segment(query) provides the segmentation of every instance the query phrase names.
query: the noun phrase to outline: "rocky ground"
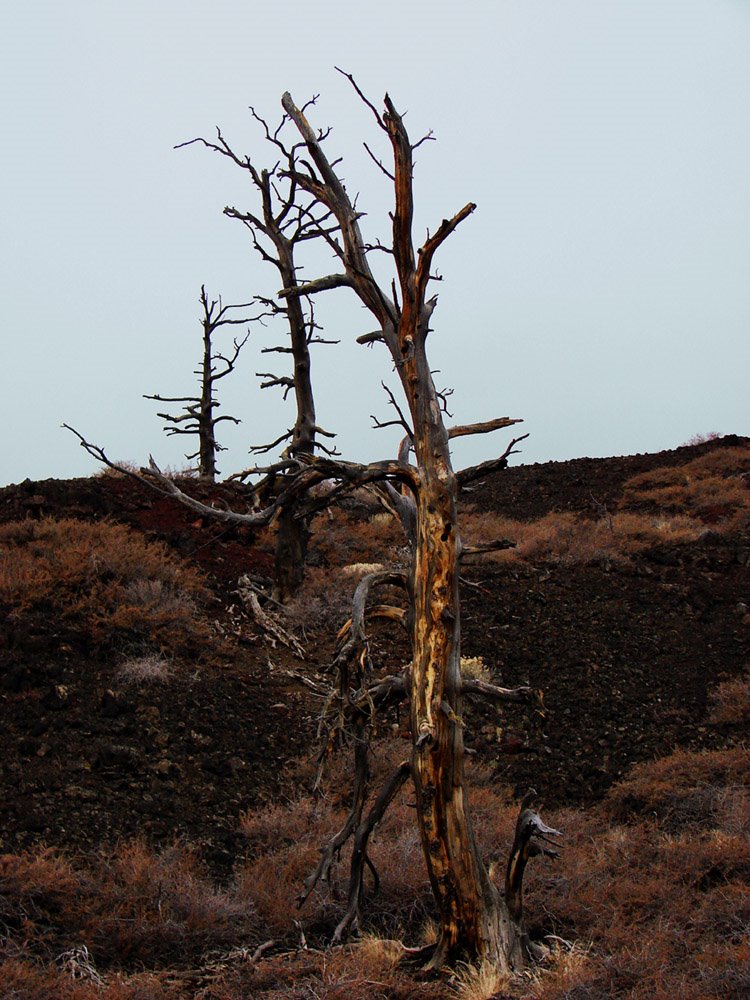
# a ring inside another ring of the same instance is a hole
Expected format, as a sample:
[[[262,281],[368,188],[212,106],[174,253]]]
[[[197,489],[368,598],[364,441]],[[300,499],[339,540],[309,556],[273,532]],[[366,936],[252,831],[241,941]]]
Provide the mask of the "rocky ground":
[[[197,844],[211,869],[222,875],[244,851],[237,824],[240,812],[289,790],[284,764],[313,751],[316,705],[305,688],[290,681],[284,669],[316,671],[326,664],[332,646],[324,636],[314,637],[304,664],[282,648],[271,649],[247,621],[238,622],[232,592],[240,573],[268,574],[272,555],[247,532],[222,528],[125,479],[105,476],[69,481],[26,482],[0,490],[0,522],[43,515],[119,520],[166,542],[206,571],[216,594],[210,614],[228,631],[240,632],[203,663],[181,668],[166,684],[123,685],[113,662],[82,647],[77,637],[43,618],[19,627],[10,620],[0,640],[0,853],[42,842],[84,852],[138,834],[160,843],[179,836]],[[467,746],[498,769],[498,780],[522,791],[533,784],[550,805],[587,803],[598,798],[635,761],[661,757],[677,747],[714,747],[748,737],[736,728],[711,725],[707,719],[707,691],[744,670],[750,661],[750,620],[747,607],[750,540],[709,532],[697,543],[656,548],[624,565],[540,566],[484,564],[468,571],[464,597],[464,653],[483,657],[504,684],[530,683],[544,691],[548,714],[545,731],[484,709],[468,719]],[[722,441],[660,454],[516,467],[493,476],[471,494],[472,506],[530,519],[553,510],[590,512],[615,503],[624,481],[638,471],[686,461]],[[222,486],[200,490],[208,503],[247,503],[242,489]],[[392,651],[383,633],[376,638],[375,656]],[[531,754],[514,752],[531,743]]]

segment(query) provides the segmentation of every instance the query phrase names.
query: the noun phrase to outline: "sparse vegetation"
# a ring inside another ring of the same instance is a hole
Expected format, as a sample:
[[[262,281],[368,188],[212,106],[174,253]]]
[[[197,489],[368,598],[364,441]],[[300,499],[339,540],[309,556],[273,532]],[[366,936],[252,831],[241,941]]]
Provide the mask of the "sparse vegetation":
[[[564,565],[599,563],[623,564],[642,552],[660,545],[689,543],[698,540],[707,529],[726,534],[746,529],[750,520],[750,448],[739,447],[717,449],[683,465],[666,467],[637,475],[625,482],[617,509],[592,517],[570,512],[551,513],[531,521],[510,518],[470,509],[461,520],[467,542],[474,545],[505,537],[515,542],[515,547],[482,557],[500,563],[543,562]]]
[[[350,805],[345,760],[333,755],[318,799],[308,796],[318,762],[300,759],[285,775],[281,793],[235,813],[241,860],[218,881],[200,859],[200,845],[127,839],[100,852],[66,853],[43,846],[0,856],[0,996],[20,1000],[297,1000],[314,996],[334,1000],[443,1000],[447,997],[503,997],[525,1000],[734,1000],[750,992],[750,854],[746,834],[750,818],[750,754],[745,746],[750,700],[745,657],[708,689],[702,726],[720,747],[700,753],[685,749],[634,766],[596,806],[545,812],[546,821],[566,832],[560,859],[528,870],[525,895],[528,931],[548,951],[544,962],[520,976],[504,978],[488,967],[460,965],[456,974],[423,978],[405,950],[436,942],[439,927],[413,816],[413,795],[404,787],[375,831],[369,853],[380,880],[378,892],[367,870],[361,938],[344,946],[324,948],[344,908],[351,854],[345,847],[326,884],[295,911],[302,882],[317,861],[319,846],[340,826]],[[12,631],[63,629],[63,641],[82,642],[106,660],[105,681],[132,702],[132,714],[116,718],[117,733],[143,718],[157,746],[168,745],[157,708],[183,681],[174,645],[176,635],[200,650],[207,637],[199,615],[208,587],[199,573],[164,547],[118,525],[46,518],[0,526],[0,596]],[[691,546],[707,528],[718,537],[735,538],[732,559],[744,552],[747,468],[745,449],[718,449],[671,471],[633,477],[624,491],[628,502],[593,520],[567,513],[523,523],[474,512],[468,519],[475,537],[517,534],[518,550],[487,557],[508,564],[498,575],[534,580],[555,566],[581,580],[580,566],[609,564],[612,573],[655,546]],[[402,542],[392,519],[365,507],[321,516],[310,580],[327,581],[329,599],[306,613],[311,637],[348,616],[352,588],[369,564],[397,562]],[[511,776],[482,751],[470,759],[471,820],[492,881],[501,886],[518,807]],[[384,719],[373,747],[372,782],[378,786],[408,752],[401,709]],[[461,658],[462,676],[495,683],[503,663],[472,637],[470,657]],[[748,611],[735,597],[722,626],[734,661]],[[35,761],[44,764],[47,744],[66,738],[65,710],[57,707],[55,721],[38,742],[26,737]],[[211,747],[212,733],[196,713],[185,717],[192,754]],[[34,701],[38,692],[3,676],[5,703]],[[705,498],[727,506],[722,519],[704,524]],[[142,786],[158,799],[170,786],[156,771]],[[716,564],[706,572],[705,601],[716,587]],[[85,657],[72,657],[63,681],[68,685],[71,669],[87,669]],[[121,773],[109,769],[101,788],[119,785]],[[284,693],[274,707],[284,720]],[[666,598],[675,592],[668,572]],[[383,640],[376,632],[372,655]]]
[[[173,676],[174,668],[172,662],[159,654],[151,654],[140,656],[131,656],[124,659],[117,668],[117,677],[127,685],[162,684],[167,682]]]
[[[67,519],[46,518],[0,525],[0,604],[11,622],[55,621],[61,628],[74,629],[77,637],[101,648],[116,649],[143,647],[178,653],[187,650],[206,631],[198,609],[207,592],[199,573],[173,557],[163,544],[150,542],[124,526],[112,523],[93,523]]]
[[[743,675],[721,683],[716,689],[711,692],[710,699],[712,706],[708,721],[718,725],[740,725],[750,722],[750,670]]]
[[[561,858],[549,869],[535,868],[527,886],[531,934],[549,946],[549,957],[537,971],[519,979],[499,977],[492,968],[462,966],[452,980],[419,980],[402,961],[406,953],[393,934],[405,935],[415,947],[423,942],[422,930],[431,917],[431,898],[425,875],[407,893],[420,907],[404,908],[403,875],[414,871],[413,827],[405,805],[389,815],[378,835],[376,862],[383,883],[372,927],[358,943],[323,952],[294,950],[301,930],[289,925],[288,910],[320,836],[339,819],[329,792],[325,805],[269,805],[245,817],[242,826],[255,859],[221,890],[209,882],[188,850],[175,847],[157,853],[136,842],[122,846],[115,854],[82,864],[48,850],[0,859],[0,918],[6,926],[0,981],[2,996],[85,999],[104,997],[240,1000],[244,995],[276,1000],[284,996],[437,998],[451,995],[470,1000],[501,995],[532,1000],[568,1000],[573,997],[737,1000],[750,986],[750,847],[745,836],[750,810],[750,751],[738,749],[704,754],[682,753],[639,767],[590,813],[566,811],[549,817],[570,832]],[[475,806],[479,830],[497,829],[481,848],[490,855],[513,826],[517,806],[479,772]],[[322,896],[304,907],[299,926],[312,943],[336,917]],[[259,943],[274,936],[278,942],[259,962],[250,961]],[[148,976],[138,970],[143,962],[153,971]],[[346,884],[337,871],[335,884]]]

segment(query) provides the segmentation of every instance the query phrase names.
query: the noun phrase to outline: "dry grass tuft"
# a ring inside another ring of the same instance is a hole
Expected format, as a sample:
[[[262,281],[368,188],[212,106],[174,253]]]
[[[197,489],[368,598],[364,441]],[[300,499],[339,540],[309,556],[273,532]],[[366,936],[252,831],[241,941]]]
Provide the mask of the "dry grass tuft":
[[[709,717],[710,722],[717,725],[740,725],[750,722],[750,672],[746,672],[744,675],[722,683],[709,694],[712,707]]]
[[[510,985],[512,979],[507,975],[503,974],[493,965],[487,962],[483,962],[478,965],[463,965],[459,966],[453,978],[453,989],[455,996],[461,1000],[490,1000]]]
[[[159,654],[129,657],[122,661],[116,672],[119,680],[126,685],[138,686],[167,683],[174,675],[174,666],[172,662]]]
[[[141,535],[122,525],[49,518],[38,521],[11,522],[0,526],[0,605],[12,620],[21,621],[42,615],[74,629],[92,645],[106,647],[147,647],[177,651],[190,648],[206,630],[197,609],[207,592],[199,572],[173,556],[162,543],[146,541]]]
[[[460,667],[462,676],[472,679],[491,683],[492,679],[491,673],[481,656],[471,657],[464,657],[462,656],[460,660]]]

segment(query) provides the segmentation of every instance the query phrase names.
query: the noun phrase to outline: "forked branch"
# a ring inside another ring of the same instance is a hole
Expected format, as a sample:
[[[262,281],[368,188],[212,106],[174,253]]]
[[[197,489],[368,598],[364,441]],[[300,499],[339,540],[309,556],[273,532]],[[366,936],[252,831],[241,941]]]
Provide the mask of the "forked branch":
[[[456,472],[456,478],[461,488],[485,476],[506,468],[508,464],[508,459],[510,455],[517,453],[514,446],[529,436],[527,433],[511,440],[503,453],[496,458]]]
[[[351,932],[356,931],[359,917],[359,908],[364,886],[364,871],[366,864],[370,869],[376,882],[376,890],[379,883],[377,872],[367,853],[367,848],[370,836],[377,825],[382,819],[387,809],[410,775],[410,765],[408,761],[404,761],[397,767],[381,790],[366,818],[361,822],[356,831],[351,860],[347,910],[334,932],[333,942],[338,943],[344,940]]]
[[[515,830],[515,835],[508,862],[505,883],[505,899],[509,914],[518,927],[522,926],[523,908],[522,886],[525,869],[529,859],[540,854],[555,858],[559,856],[559,852],[550,838],[558,838],[564,836],[561,832],[546,825],[532,807],[538,800],[537,794],[532,788],[523,799]],[[544,847],[545,843],[553,846]]]

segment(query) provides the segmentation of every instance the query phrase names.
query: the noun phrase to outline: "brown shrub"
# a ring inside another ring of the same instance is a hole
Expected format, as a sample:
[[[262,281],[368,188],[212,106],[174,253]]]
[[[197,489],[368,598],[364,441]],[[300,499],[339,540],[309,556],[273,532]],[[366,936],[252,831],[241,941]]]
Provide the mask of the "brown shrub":
[[[569,513],[551,513],[533,522],[522,522],[482,512],[468,511],[461,520],[462,536],[468,544],[486,543],[499,537],[505,537],[517,543],[514,548],[485,557],[500,562],[523,561],[533,563],[551,563],[563,565],[599,563],[623,563],[632,555],[666,542],[682,542],[696,540],[703,528],[689,518],[682,516],[667,517],[642,515],[624,511],[592,519]]]
[[[205,875],[191,850],[175,847],[155,851],[138,842],[123,845],[110,856],[100,856],[88,867],[77,865],[49,850],[0,858],[0,917],[9,929],[12,939],[29,951],[49,957],[71,949],[87,946],[96,967],[181,964],[200,957],[208,950],[243,941],[258,943],[258,920],[251,902],[237,888],[219,889]]]
[[[714,450],[682,466],[656,469],[634,476],[623,485],[623,495],[620,504],[621,509],[647,511],[668,515],[679,514],[685,515],[702,524],[709,524],[731,530],[747,525],[750,508],[750,491],[748,487],[748,474],[750,470],[750,448],[739,447]]]
[[[64,956],[60,956],[62,968],[54,966],[41,967],[26,961],[16,959],[0,960],[0,996],[5,1000],[171,1000],[178,1000],[177,993],[160,982],[158,977],[150,974],[141,974],[99,982],[84,975],[74,977],[71,969],[64,967]]]
[[[709,718],[710,722],[717,725],[739,725],[750,721],[750,671],[741,676],[721,683],[708,695],[712,706]]]
[[[207,592],[198,571],[182,563],[160,543],[146,541],[141,535],[122,525],[50,518],[37,521],[12,522],[0,526],[0,603],[14,620],[41,613],[75,629],[90,642],[102,646],[153,646],[159,649],[186,649],[205,629],[196,608]]]
[[[480,974],[466,974],[463,982],[417,981],[397,962],[401,949],[394,936],[418,944],[432,909],[408,786],[393,804],[372,840],[372,856],[383,880],[379,896],[365,900],[364,922],[369,931],[360,942],[324,951],[286,950],[254,964],[246,960],[257,942],[276,935],[293,946],[300,938],[292,922],[299,917],[307,935],[329,932],[343,910],[349,859],[344,855],[329,887],[315,894],[299,916],[293,903],[302,881],[317,861],[319,846],[343,820],[349,792],[343,780],[351,761],[337,754],[321,803],[302,799],[255,809],[242,820],[254,860],[239,871],[233,885],[221,890],[205,879],[189,850],[150,851],[141,845],[129,845],[85,870],[48,851],[0,861],[0,919],[8,929],[5,951],[16,950],[0,968],[0,994],[28,1000],[163,1000],[200,996],[205,1000],[287,1000],[312,996],[340,1000],[439,998],[482,986]],[[544,968],[499,988],[502,995],[549,1000],[676,1000],[736,1000],[750,990],[750,845],[748,841],[748,750],[737,749],[697,754],[679,752],[664,760],[638,766],[599,809],[545,814],[546,821],[565,832],[560,860],[536,859],[527,870],[525,893],[527,922],[533,938],[546,938],[552,949]],[[469,775],[471,813],[483,857],[496,860],[494,879],[500,888],[518,807],[487,768],[472,766]],[[185,975],[115,976],[111,968],[126,963],[183,964],[203,957],[203,966]],[[391,739],[377,745],[373,765],[373,793],[404,753],[403,743]],[[48,959],[48,970],[33,962],[31,955]]]
[[[342,625],[351,615],[351,604],[354,590],[358,581],[354,577],[345,575],[338,569],[312,566],[307,568],[302,586],[297,594],[284,608],[284,615],[292,629],[298,630],[305,636],[309,633],[313,635],[325,632],[335,634]]]
[[[678,828],[685,823],[709,823],[723,818],[726,823],[730,814],[736,813],[736,797],[741,796],[750,784],[750,750],[738,747],[731,749],[696,753],[680,751],[660,760],[635,766],[627,778],[613,787],[608,794],[606,808],[609,815],[616,820],[625,821],[638,816],[654,816],[666,823],[667,829]]]
[[[460,523],[462,538],[467,544],[486,544],[501,537],[516,542],[516,547],[483,557],[501,563],[518,561],[565,564],[614,563],[626,561],[634,554],[664,543],[681,543],[697,540],[707,524],[722,532],[744,529],[750,521],[750,447],[738,447],[715,450],[682,466],[660,468],[634,476],[624,484],[622,499],[617,510],[595,518],[567,512],[552,512],[534,521],[521,521],[468,507],[462,512]]]
[[[258,943],[258,919],[251,902],[236,888],[220,889],[207,878],[194,853],[181,846],[154,851],[137,841],[122,847],[110,858],[99,889],[102,911],[86,925],[93,952],[102,960],[110,962],[135,961],[159,966],[168,955],[169,965],[193,959],[211,949],[239,943]]]
[[[556,947],[549,970],[538,977],[533,995],[544,1000],[562,1000],[569,997],[686,998],[735,998],[748,987],[750,889],[750,847],[746,835],[748,814],[740,815],[739,799],[747,809],[747,752],[730,750],[703,754],[681,752],[663,760],[638,766],[629,779],[613,790],[604,809],[588,816],[565,814],[551,817],[552,824],[566,831],[565,847],[556,868],[542,864],[531,869],[527,891],[530,924],[589,946],[571,972],[567,947]],[[704,782],[712,789],[705,800],[694,801]],[[608,825],[607,818],[624,815],[627,824]]]
[[[351,511],[340,508],[335,508],[318,516],[313,523],[310,547],[311,562],[336,567],[353,563],[390,563],[397,560],[398,549],[406,543],[402,530],[396,519],[382,510],[378,504],[367,497],[359,502],[357,510]]]

